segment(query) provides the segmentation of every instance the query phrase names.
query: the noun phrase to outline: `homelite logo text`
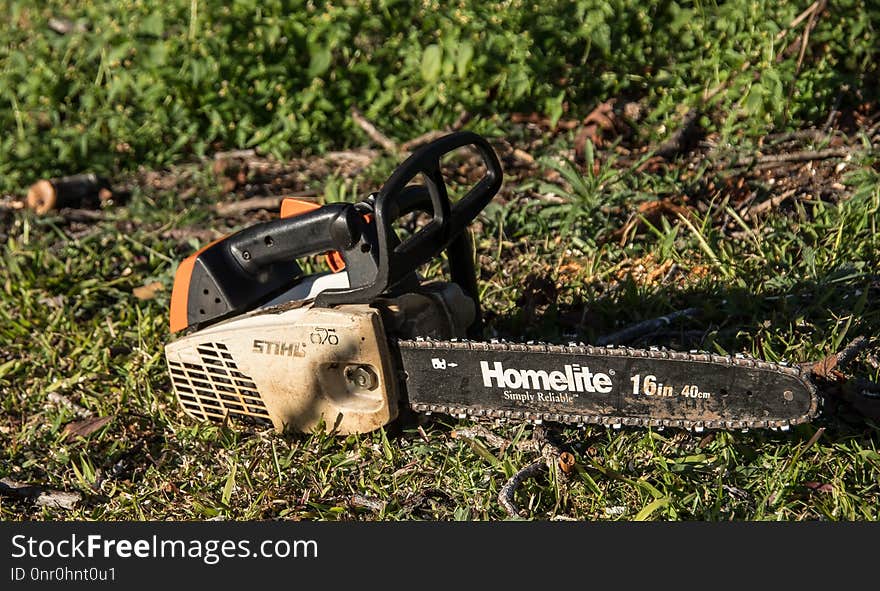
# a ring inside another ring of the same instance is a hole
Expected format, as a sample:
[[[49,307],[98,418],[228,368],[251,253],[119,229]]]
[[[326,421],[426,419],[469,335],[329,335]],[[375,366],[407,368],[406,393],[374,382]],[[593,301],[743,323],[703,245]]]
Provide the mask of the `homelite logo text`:
[[[557,371],[505,369],[501,362],[494,362],[491,368],[489,362],[480,361],[484,387],[490,387],[494,386],[501,388],[579,392],[608,394],[612,391],[612,379],[608,374],[591,372],[588,367],[582,367],[578,365],[565,365],[562,371]]]

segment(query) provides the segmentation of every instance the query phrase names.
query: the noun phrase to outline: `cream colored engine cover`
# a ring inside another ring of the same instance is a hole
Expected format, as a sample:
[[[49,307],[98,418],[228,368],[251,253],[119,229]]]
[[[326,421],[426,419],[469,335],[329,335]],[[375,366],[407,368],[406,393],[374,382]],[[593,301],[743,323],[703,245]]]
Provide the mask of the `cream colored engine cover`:
[[[229,417],[250,417],[271,421],[277,431],[311,432],[322,424],[325,430],[342,434],[370,432],[386,424],[397,417],[398,392],[380,312],[364,304],[326,308],[279,306],[222,322],[181,338],[165,346],[166,358],[175,394],[187,414],[198,419],[225,420]]]

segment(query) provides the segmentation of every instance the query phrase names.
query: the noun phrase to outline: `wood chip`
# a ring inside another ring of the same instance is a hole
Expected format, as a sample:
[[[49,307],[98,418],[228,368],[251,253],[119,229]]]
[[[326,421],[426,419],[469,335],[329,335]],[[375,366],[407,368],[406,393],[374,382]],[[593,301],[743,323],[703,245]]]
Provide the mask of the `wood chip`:
[[[156,281],[140,287],[134,288],[132,294],[138,299],[143,301],[153,299],[157,293],[164,290],[164,286],[161,282]]]
[[[85,33],[89,28],[83,23],[72,21],[69,19],[58,17],[50,17],[47,22],[47,27],[54,32],[60,35],[65,35],[72,32],[77,33]]]
[[[386,502],[380,499],[360,494],[353,494],[349,499],[350,506],[368,509],[375,512],[382,512],[386,506]]]
[[[526,165],[531,165],[535,163],[535,159],[532,155],[525,151],[516,147],[512,152],[512,156],[519,162]]]
[[[558,464],[563,473],[569,474],[575,470],[576,464],[576,460],[573,454],[569,452],[561,452],[558,458]]]

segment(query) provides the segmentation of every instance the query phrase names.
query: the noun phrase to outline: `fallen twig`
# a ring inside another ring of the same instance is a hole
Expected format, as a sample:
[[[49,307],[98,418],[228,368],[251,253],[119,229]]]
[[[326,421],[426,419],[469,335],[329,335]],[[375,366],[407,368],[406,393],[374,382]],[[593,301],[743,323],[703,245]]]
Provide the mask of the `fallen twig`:
[[[217,214],[223,216],[232,216],[252,211],[263,209],[274,212],[279,210],[282,201],[285,197],[308,198],[317,196],[317,191],[305,191],[299,193],[281,196],[255,197],[243,200],[217,204],[214,208]]]
[[[449,134],[449,131],[437,130],[432,130],[405,142],[400,146],[401,150],[408,152],[412,151],[423,145],[445,136]]]
[[[0,210],[4,210],[15,211],[23,209],[27,206],[25,202],[21,200],[17,200],[8,196],[4,196],[4,199],[0,203]]]
[[[365,117],[354,105],[351,109],[352,118],[359,127],[376,143],[389,153],[397,155],[400,150],[396,143],[381,132],[369,121]]]
[[[572,454],[562,451],[547,438],[547,434],[543,427],[536,425],[531,441],[522,443],[538,452],[542,456],[541,460],[536,461],[515,473],[500,490],[498,497],[500,503],[510,517],[518,517],[520,513],[515,501],[515,494],[520,485],[527,480],[535,477],[545,471],[552,471],[563,476],[569,474],[574,468],[575,460]]]
[[[855,338],[840,351],[837,355],[837,363],[838,367],[844,367],[854,360],[858,355],[860,353],[868,347],[869,340],[863,336],[859,336]]]
[[[457,131],[462,129],[472,118],[472,114],[468,111],[464,109],[456,120],[450,127],[450,131]]]
[[[531,439],[517,442],[514,447],[521,451],[532,451],[540,454],[541,458],[515,473],[502,487],[498,495],[499,502],[511,518],[519,516],[519,510],[514,499],[516,491],[522,483],[540,474],[545,470],[553,470],[560,474],[563,478],[574,470],[576,463],[574,455],[562,450],[549,439],[545,430],[542,426],[536,425]],[[454,430],[451,437],[472,440],[482,438],[491,446],[503,449],[511,445],[510,441],[493,433],[481,425]]]
[[[202,244],[210,243],[223,235],[214,229],[210,229],[187,227],[173,228],[161,233],[161,238],[166,239],[170,239],[182,243],[187,241],[193,239]]]
[[[800,364],[804,371],[821,381],[826,401],[830,397],[844,403],[862,417],[874,420],[880,420],[880,384],[868,379],[860,377],[853,379],[848,379],[840,370],[855,359],[862,352],[868,347],[869,339],[859,335],[838,352],[830,355],[817,362]]]
[[[760,167],[782,163],[793,162],[800,162],[822,160],[833,158],[843,158],[852,154],[857,149],[846,147],[839,148],[829,148],[822,150],[810,150],[777,154],[762,155],[742,162],[733,162],[728,165],[733,168],[746,168],[755,165]]]
[[[445,136],[452,132],[459,131],[469,122],[472,117],[471,113],[467,111],[463,111],[452,125],[446,130],[433,130],[411,139],[401,144],[400,149],[405,152],[410,152],[423,145]]]
[[[216,213],[222,216],[231,216],[255,210],[264,209],[271,211],[279,211],[282,198],[280,196],[272,196],[268,197],[256,197],[239,201],[215,204],[214,208]]]
[[[792,20],[787,28],[778,32],[775,39],[776,41],[780,40],[792,30],[798,26],[804,20],[809,17],[815,12],[819,5],[824,0],[816,0],[800,14]]]
[[[827,0],[819,0],[821,1],[815,4],[816,7],[811,14],[807,25],[801,38],[800,49],[795,71],[795,76],[799,73],[802,66],[805,55],[806,49],[808,45],[811,32],[815,26],[818,16],[824,9]],[[794,87],[792,84],[792,92]]]
[[[66,208],[59,211],[59,213],[66,221],[71,222],[90,223],[104,220],[106,216],[103,211],[99,210],[81,209],[72,209]]]
[[[503,449],[511,443],[508,440],[493,433],[481,425],[475,425],[471,427],[454,430],[450,435],[454,438],[458,438],[471,440],[482,437],[486,440],[489,445]]]
[[[740,211],[740,216],[745,220],[746,220],[776,208],[795,193],[797,189],[791,189],[781,194],[744,209]]]
[[[234,150],[215,152],[213,155],[214,160],[244,159],[255,158],[257,155],[256,150],[252,149],[242,149],[238,150]]]
[[[673,312],[664,316],[647,320],[640,322],[608,335],[601,336],[596,341],[596,345],[601,346],[616,344],[624,344],[668,326],[671,322],[680,318],[691,318],[697,316],[701,311],[697,308],[688,308],[686,309]]]
[[[514,499],[517,488],[525,481],[535,477],[543,472],[548,468],[544,459],[533,462],[513,475],[501,489],[498,498],[500,503],[510,517],[515,517],[519,516],[519,510]]]
[[[829,132],[815,129],[803,129],[790,132],[785,132],[770,134],[763,137],[762,142],[758,145],[778,145],[783,143],[801,140],[823,141],[832,139],[833,135]]]

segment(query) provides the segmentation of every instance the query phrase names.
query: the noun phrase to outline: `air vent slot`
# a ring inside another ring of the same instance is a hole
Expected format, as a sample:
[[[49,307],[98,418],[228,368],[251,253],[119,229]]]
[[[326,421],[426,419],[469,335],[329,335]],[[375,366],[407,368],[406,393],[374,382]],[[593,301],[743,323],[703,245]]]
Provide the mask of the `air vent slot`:
[[[196,348],[202,362],[202,365],[168,360],[169,371],[174,389],[181,404],[188,413],[196,418],[204,420],[224,420],[227,416],[249,417],[263,421],[270,421],[270,417],[252,379],[239,370],[225,344],[221,343],[203,343]]]

